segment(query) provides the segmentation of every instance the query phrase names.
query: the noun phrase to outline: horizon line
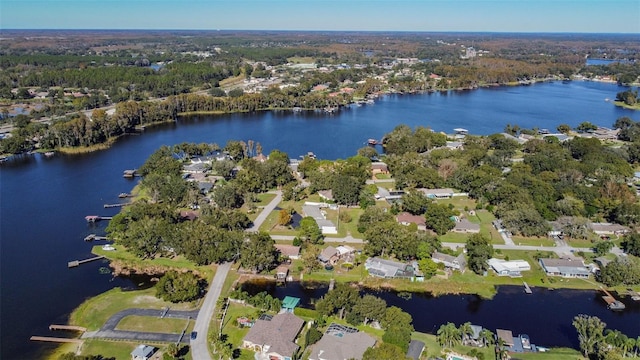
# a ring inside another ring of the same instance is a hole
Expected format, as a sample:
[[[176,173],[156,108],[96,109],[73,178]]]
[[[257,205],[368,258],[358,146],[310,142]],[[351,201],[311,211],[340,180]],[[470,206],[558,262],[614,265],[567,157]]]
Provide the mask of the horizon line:
[[[599,34],[622,35],[640,35],[640,32],[597,32],[575,31],[513,31],[491,30],[347,30],[325,29],[187,29],[169,28],[165,29],[143,28],[0,28],[0,32],[7,31],[142,31],[163,31],[206,32],[231,32],[235,31],[246,32],[333,32],[356,33],[464,33],[471,34],[475,33],[490,34]]]

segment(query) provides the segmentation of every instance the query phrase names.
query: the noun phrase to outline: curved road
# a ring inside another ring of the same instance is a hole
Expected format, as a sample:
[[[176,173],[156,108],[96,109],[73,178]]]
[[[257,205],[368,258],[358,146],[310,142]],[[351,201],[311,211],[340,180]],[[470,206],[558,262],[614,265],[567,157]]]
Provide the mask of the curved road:
[[[191,341],[192,358],[199,360],[212,360],[208,348],[207,335],[209,331],[209,327],[213,316],[216,304],[221,293],[224,282],[231,267],[231,263],[227,262],[218,266],[216,272],[198,315],[194,328],[198,335],[195,340]],[[263,209],[254,222],[252,227],[246,230],[248,232],[256,232],[267,217],[276,207],[282,200],[282,191],[276,191],[276,197],[267,205]]]

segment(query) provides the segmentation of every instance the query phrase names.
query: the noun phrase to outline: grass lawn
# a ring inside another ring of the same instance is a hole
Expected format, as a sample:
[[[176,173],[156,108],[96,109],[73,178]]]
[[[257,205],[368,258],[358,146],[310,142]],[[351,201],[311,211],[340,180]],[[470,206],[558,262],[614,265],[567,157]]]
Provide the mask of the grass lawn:
[[[265,206],[269,204],[276,196],[276,194],[268,193],[261,193],[257,195],[258,200],[260,200],[254,205],[259,206]]]
[[[388,190],[395,189],[395,181],[391,182],[386,181],[382,182],[375,182],[376,187],[380,187]]]
[[[335,210],[325,209],[326,213],[326,218],[336,224],[338,228],[338,235],[327,235],[327,237],[344,237],[349,234],[356,238],[363,238],[364,235],[357,230],[358,220],[360,217],[360,215],[365,211],[359,208],[340,208],[339,211]],[[343,213],[345,212],[349,214],[352,220],[348,222],[338,221],[338,212]]]
[[[157,257],[153,259],[141,259],[129,252],[121,245],[113,245],[116,250],[114,251],[107,251],[103,250],[101,245],[97,245],[92,248],[92,253],[98,255],[102,255],[113,261],[120,261],[122,265],[129,267],[134,267],[138,268],[143,267],[156,268],[187,269],[192,270],[209,281],[212,279],[214,272],[213,268],[209,266],[198,266],[194,263],[181,256],[176,256],[172,258],[161,257]]]
[[[386,179],[391,179],[391,175],[389,174],[376,174],[375,177],[375,179],[381,180]]]
[[[544,247],[554,246],[555,244],[554,240],[546,237],[528,237],[516,236],[512,236],[512,241],[513,239],[514,244],[518,245],[537,246],[546,246]]]
[[[134,315],[125,317],[120,321],[116,327],[117,330],[150,332],[180,334],[184,329],[188,334],[193,327],[195,321],[175,318],[164,318],[144,316],[136,316]]]
[[[155,289],[151,288],[143,290],[125,291],[119,288],[115,288],[104,293],[92,298],[88,299],[72,312],[69,322],[70,324],[86,327],[89,331],[96,330],[103,326],[107,319],[119,311],[131,308],[141,308],[156,309],[160,310],[166,307],[170,307],[175,310],[187,310],[195,308],[193,303],[177,304],[166,302],[155,297]]]

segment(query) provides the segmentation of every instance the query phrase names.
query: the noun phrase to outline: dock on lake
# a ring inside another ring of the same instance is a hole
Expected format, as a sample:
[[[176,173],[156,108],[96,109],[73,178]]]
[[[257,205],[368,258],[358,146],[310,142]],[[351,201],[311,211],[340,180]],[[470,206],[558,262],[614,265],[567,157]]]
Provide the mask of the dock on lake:
[[[99,236],[95,234],[90,234],[84,238],[84,241],[88,241],[101,240],[111,241],[112,240],[108,238],[103,236]]]
[[[58,330],[75,331],[86,332],[87,329],[84,327],[69,325],[61,325],[53,324],[49,326],[49,330]]]
[[[124,170],[123,175],[123,177],[128,178],[133,178],[136,176],[138,176],[137,171],[136,169],[132,169],[128,170]]]
[[[602,290],[605,294],[602,298],[607,304],[608,309],[615,311],[622,310],[623,310],[627,307],[622,302],[614,298],[606,289],[602,289]]]
[[[78,266],[83,264],[86,263],[98,260],[105,258],[105,256],[97,256],[95,257],[90,258],[83,260],[76,260],[68,262],[68,268],[78,267]]]
[[[532,294],[532,291],[528,284],[525,282],[523,282],[524,286],[524,290],[526,294]]]
[[[87,222],[96,222],[102,220],[110,220],[113,218],[109,216],[101,216],[93,215],[89,215],[84,217]]]
[[[130,203],[117,203],[115,204],[103,204],[104,208],[108,208],[121,207],[130,205]]]
[[[35,336],[31,336],[30,340],[33,341],[53,342],[60,343],[82,343],[83,341],[84,340],[73,338],[63,338],[55,337]]]

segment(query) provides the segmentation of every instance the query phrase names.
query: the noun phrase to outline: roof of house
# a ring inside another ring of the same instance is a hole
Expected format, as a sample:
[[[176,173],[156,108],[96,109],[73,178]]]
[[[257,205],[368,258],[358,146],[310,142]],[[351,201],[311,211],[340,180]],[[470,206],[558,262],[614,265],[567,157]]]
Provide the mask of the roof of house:
[[[553,273],[562,273],[579,274],[586,275],[590,274],[589,270],[584,266],[582,259],[552,259],[549,258],[545,259],[539,259],[540,263],[544,268],[546,272]]]
[[[274,352],[281,355],[292,356],[299,347],[294,342],[297,335],[304,324],[304,321],[291,313],[283,313],[273,316],[271,320],[262,320],[258,319],[243,340],[251,343],[270,346],[269,352]]]
[[[388,171],[388,167],[386,163],[382,162],[372,162],[371,164],[371,168],[374,169],[385,171]]]
[[[343,256],[343,255],[355,252],[355,250],[353,247],[346,245],[341,245],[336,248],[338,255]]]
[[[375,257],[376,258],[368,258],[365,262],[365,267],[369,272],[370,274],[378,276],[387,277],[408,276],[413,275],[408,273],[405,269],[407,268],[407,264],[390,260],[383,259]]]
[[[289,267],[286,265],[279,265],[275,270],[276,274],[287,274],[289,270]]]
[[[300,252],[300,246],[296,246],[284,244],[275,244],[275,248],[284,256],[291,257],[299,256]]]
[[[509,261],[501,259],[491,258],[487,262],[494,270],[499,273],[504,271],[513,272],[518,272],[528,270],[530,270],[530,264],[524,260],[511,260]]]
[[[334,199],[333,194],[331,189],[327,190],[322,190],[318,191],[318,193],[320,197],[328,200],[332,200]]]
[[[282,306],[283,308],[292,309],[296,307],[300,302],[301,299],[297,297],[287,296],[286,295],[282,302]]]
[[[624,232],[628,232],[629,230],[630,229],[622,225],[613,223],[590,223],[589,225],[593,231],[597,233],[600,232],[607,233]]]
[[[454,231],[455,230],[476,231],[480,231],[480,224],[470,222],[469,220],[465,219],[461,219],[460,221],[455,223]]]
[[[410,357],[415,360],[416,360],[420,359],[420,355],[421,355],[423,350],[424,350],[425,345],[426,344],[421,341],[417,340],[411,340],[406,354],[408,358],[409,357]]]
[[[419,225],[425,226],[426,224],[425,218],[423,216],[415,215],[411,214],[407,212],[403,212],[399,214],[396,217],[397,222],[403,224],[413,223]]]
[[[419,188],[421,189],[416,189],[420,191],[425,195],[450,195],[454,193],[454,190],[449,188],[428,189],[424,188]]]
[[[507,345],[512,346],[514,345],[513,335],[511,330],[496,329],[496,333],[497,337],[503,340]]]
[[[336,248],[332,246],[329,246],[323,250],[319,255],[318,257],[320,260],[325,262],[330,260],[333,257],[338,255],[338,252]]]
[[[148,358],[155,352],[155,348],[151,346],[140,344],[130,353],[132,357],[137,358]]]
[[[324,220],[324,217],[321,212],[319,207],[310,205],[303,205],[302,208],[305,215],[313,218],[316,220]]]
[[[374,346],[376,342],[375,338],[363,332],[355,332],[353,333],[344,333],[338,336],[325,333],[321,339],[314,345],[309,360],[330,360],[361,359],[367,348]]]

